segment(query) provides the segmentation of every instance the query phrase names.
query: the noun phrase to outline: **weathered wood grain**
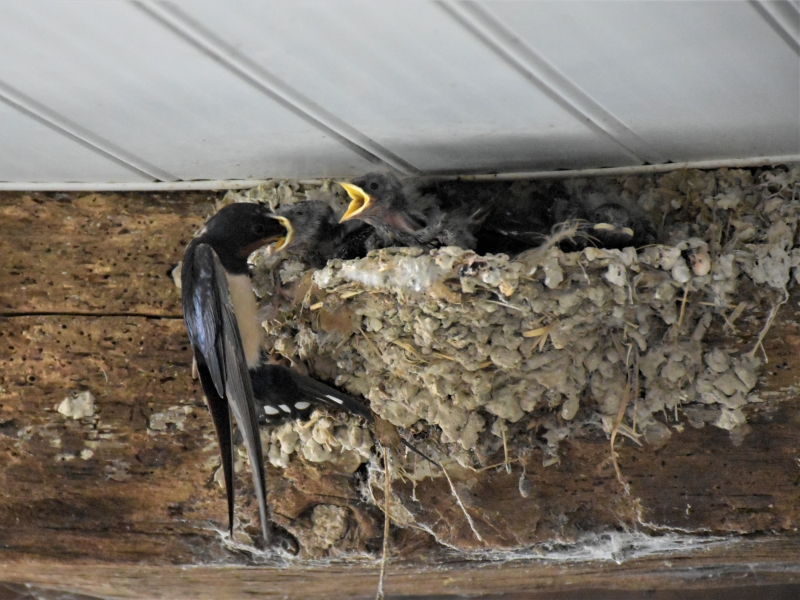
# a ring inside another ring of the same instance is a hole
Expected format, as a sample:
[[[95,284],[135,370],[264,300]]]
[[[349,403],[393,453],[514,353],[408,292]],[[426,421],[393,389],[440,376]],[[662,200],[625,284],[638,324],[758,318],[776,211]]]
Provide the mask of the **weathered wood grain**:
[[[369,597],[374,593],[376,567],[351,557],[354,566],[312,567],[301,561],[288,570],[199,568],[188,572],[168,566],[245,562],[224,547],[216,530],[226,527],[224,494],[213,478],[219,452],[199,385],[191,379],[191,356],[180,316],[179,295],[167,273],[210,211],[215,197],[208,194],[142,195],[84,195],[0,193],[0,313],[0,580],[31,583],[112,597],[235,597],[257,591],[288,598]],[[753,582],[796,582],[800,516],[800,400],[796,393],[800,368],[800,319],[796,294],[783,308],[764,345],[770,360],[756,391],[768,401],[749,410],[749,432],[741,438],[709,426],[697,430],[687,424],[659,449],[621,443],[618,462],[631,494],[625,494],[611,466],[608,441],[601,433],[567,441],[560,464],[545,468],[532,459],[526,466],[532,494],[524,499],[518,491],[520,467],[451,474],[486,543],[476,541],[442,478],[417,484],[413,502],[410,482],[395,481],[392,488],[441,541],[472,541],[477,551],[631,528],[658,533],[670,528],[699,534],[773,534],[757,544],[741,540],[729,548],[633,562],[552,566],[528,561],[476,570],[472,564],[452,564],[426,533],[393,529],[392,547],[396,559],[414,562],[390,569],[390,589],[400,595],[484,595],[501,588],[521,595],[527,591],[616,586],[621,589],[700,588],[752,571]],[[296,465],[285,472],[268,468],[271,502],[280,521],[303,525],[317,503],[347,506],[352,514],[349,550],[374,550],[379,546],[382,514],[361,503],[352,474]],[[95,416],[74,421],[54,409],[63,398],[87,390],[95,396]],[[255,516],[248,473],[241,473],[236,497],[245,519]],[[741,344],[748,345],[764,320],[761,312],[741,327]]]
[[[179,295],[169,280],[169,269],[179,261],[187,242],[213,211],[213,202],[220,194],[206,193],[159,194],[91,194],[81,195],[4,192],[0,194],[0,254],[3,281],[0,287],[0,311],[19,313],[31,312],[135,313],[180,316]]]
[[[709,600],[789,600],[797,597],[800,569],[796,558],[800,549],[796,540],[773,536],[741,539],[698,553],[682,553],[623,562],[604,561],[553,564],[535,560],[522,560],[506,562],[426,561],[395,563],[389,567],[386,588],[388,598],[485,600],[496,598],[546,600]],[[71,562],[68,571],[61,561],[0,561],[0,581],[35,583],[37,590],[60,590],[106,598],[148,598],[212,600],[255,597],[288,600],[374,599],[378,575],[378,565],[355,559],[345,564],[302,564],[254,567],[230,566],[202,566],[192,567]],[[8,600],[29,600],[25,597],[9,596]],[[54,595],[52,600],[74,600]],[[51,596],[36,596],[50,600]]]

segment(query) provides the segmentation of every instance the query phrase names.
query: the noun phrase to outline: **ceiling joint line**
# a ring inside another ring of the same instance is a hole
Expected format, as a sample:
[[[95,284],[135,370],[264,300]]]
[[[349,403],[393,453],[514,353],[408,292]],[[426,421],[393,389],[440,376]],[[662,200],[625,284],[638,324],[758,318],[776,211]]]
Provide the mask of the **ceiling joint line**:
[[[151,0],[132,0],[132,4],[173,33],[246,83],[277,103],[284,108],[370,162],[388,165],[404,174],[418,174],[422,171],[354,127],[337,117],[232,46],[170,2],[158,2]]]
[[[486,8],[475,2],[457,2],[450,0],[436,2],[445,12],[506,63],[578,121],[600,137],[606,139],[619,148],[634,161],[640,163],[665,163],[669,158],[644,140],[529,46]]]
[[[794,53],[800,56],[800,14],[797,7],[786,0],[777,0],[770,2],[765,2],[758,0],[749,0],[749,3],[773,31],[792,49]]]
[[[611,177],[665,173],[679,170],[760,167],[776,165],[800,165],[800,154],[785,155],[718,158],[694,161],[649,165],[637,165],[617,167],[593,168],[547,171],[512,171],[489,173],[456,173],[426,174],[432,180],[454,180],[458,179],[470,181],[557,179],[592,177]],[[216,190],[247,189],[269,183],[275,180],[195,180],[197,181],[116,183],[90,182],[77,183],[73,182],[0,182],[0,191],[52,192],[57,191],[99,191],[118,192],[141,191],[164,192],[196,190]],[[299,183],[320,184],[325,180],[300,179]]]
[[[0,100],[11,108],[31,119],[43,125],[52,131],[68,139],[137,175],[141,176],[147,179],[165,181],[175,181],[176,177],[152,165],[96,135],[31,98],[4,82],[0,81]]]

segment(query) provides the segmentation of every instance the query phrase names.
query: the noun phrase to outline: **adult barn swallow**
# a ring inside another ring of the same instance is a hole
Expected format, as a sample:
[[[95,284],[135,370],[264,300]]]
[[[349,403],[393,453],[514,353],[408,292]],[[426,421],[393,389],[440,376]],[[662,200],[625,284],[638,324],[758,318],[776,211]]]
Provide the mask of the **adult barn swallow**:
[[[370,173],[349,183],[340,183],[351,198],[351,202],[341,220],[358,219],[366,222],[374,227],[384,246],[414,246],[429,248],[446,245],[453,245],[471,249],[476,245],[475,233],[488,213],[488,208],[465,204],[444,211],[436,195],[422,192],[417,182],[410,180],[403,183],[394,174]]]
[[[258,426],[258,418],[249,369],[259,366],[262,327],[257,317],[257,306],[248,271],[247,258],[255,250],[278,239],[284,233],[280,223],[271,217],[267,206],[253,203],[236,203],[224,207],[207,222],[200,236],[192,240],[185,251],[181,273],[183,313],[198,372],[216,431],[220,449],[228,502],[229,529],[233,532],[234,494],[232,430],[230,416],[232,412],[247,448],[259,509],[263,535],[266,543],[271,542],[271,529],[267,504],[262,449]]]
[[[277,243],[274,250],[293,252],[299,255],[306,264],[316,269],[323,268],[329,259],[336,258],[349,259],[362,257],[378,243],[370,241],[374,234],[374,229],[365,223],[349,222],[340,224],[329,204],[321,200],[300,202],[280,210],[272,217],[280,222],[287,232]]]

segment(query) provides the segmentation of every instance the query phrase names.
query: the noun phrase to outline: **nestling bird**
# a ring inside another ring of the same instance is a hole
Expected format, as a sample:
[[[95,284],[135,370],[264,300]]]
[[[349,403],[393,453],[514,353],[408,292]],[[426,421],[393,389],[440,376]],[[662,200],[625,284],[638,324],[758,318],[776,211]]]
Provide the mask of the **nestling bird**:
[[[373,228],[365,223],[355,222],[339,223],[330,205],[322,200],[313,200],[298,203],[278,211],[273,218],[279,221],[286,231],[284,236],[275,244],[275,251],[284,251],[297,253],[303,262],[316,269],[324,267],[328,260],[335,258],[350,259],[363,257],[371,249],[377,245],[377,241],[371,241],[375,234]]]
[[[604,178],[585,180],[573,180],[564,183],[563,190],[554,200],[551,211],[555,223],[566,221],[578,221],[580,225],[579,235],[567,249],[582,249],[588,245],[610,249],[621,249],[629,246],[639,247],[656,242],[656,233],[643,211],[635,203],[626,201],[624,191],[615,180]]]
[[[422,189],[426,192],[435,194],[444,207],[465,205],[486,207],[489,212],[476,234],[477,240],[476,250],[479,254],[500,253],[514,256],[524,251],[541,245],[551,232],[550,206],[552,202],[551,190],[543,190],[541,184],[533,185],[529,182],[444,180],[437,180],[424,185]]]
[[[634,214],[631,210],[616,202],[607,202],[594,208],[585,207],[578,203],[561,199],[559,202],[562,208],[560,216],[554,219],[558,222],[577,222],[579,226],[578,235],[562,247],[565,251],[579,250],[589,246],[608,249],[621,249],[629,246],[638,247],[654,243],[656,239],[655,231],[645,218]],[[571,208],[566,213],[563,209],[563,204],[569,204]]]
[[[421,193],[417,183],[411,179],[403,183],[393,174],[371,173],[348,182],[340,183],[351,198],[351,202],[340,222],[357,218],[373,226],[383,246],[414,246],[426,248],[451,245],[471,249],[477,244],[475,234],[488,214],[488,207],[466,204],[454,207],[450,210],[443,210],[440,201],[432,194]]]
[[[588,223],[592,230],[591,234],[597,241],[597,245],[606,248],[623,248],[632,244],[636,234],[633,219],[628,211],[620,205],[615,203],[607,203],[594,210]]]

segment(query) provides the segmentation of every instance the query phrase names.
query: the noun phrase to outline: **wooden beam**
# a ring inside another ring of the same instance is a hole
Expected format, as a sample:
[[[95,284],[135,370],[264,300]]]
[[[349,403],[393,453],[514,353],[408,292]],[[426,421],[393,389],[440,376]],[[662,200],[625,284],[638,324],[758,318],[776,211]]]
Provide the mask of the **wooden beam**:
[[[199,386],[191,378],[191,355],[180,315],[179,295],[168,274],[194,232],[211,212],[217,195],[205,193],[145,194],[29,194],[0,192],[0,387],[0,579],[111,597],[224,597],[265,590],[287,597],[371,597],[375,587],[376,566],[350,555],[347,566],[318,567],[302,561],[287,569],[266,566],[259,569],[201,567],[186,571],[172,565],[242,564],[252,559],[230,552],[217,531],[226,527],[224,493],[213,479],[219,453]],[[618,463],[631,494],[625,494],[611,467],[608,440],[601,434],[568,440],[560,464],[545,468],[531,461],[526,468],[532,491],[526,499],[519,494],[520,468],[451,473],[485,543],[477,542],[442,478],[423,481],[412,491],[410,483],[396,480],[392,489],[441,542],[473,540],[474,551],[494,551],[552,540],[574,541],[627,528],[661,535],[668,531],[702,536],[740,534],[750,536],[691,552],[611,562],[553,565],[524,560],[479,570],[471,563],[452,564],[427,532],[393,529],[394,560],[415,562],[390,568],[388,590],[399,595],[482,595],[502,589],[521,595],[532,590],[615,587],[626,591],[657,586],[679,590],[703,588],[746,574],[756,584],[797,582],[798,525],[800,518],[800,400],[796,393],[800,368],[800,319],[796,294],[783,308],[764,345],[770,360],[756,391],[769,401],[749,410],[749,433],[739,438],[709,426],[697,430],[687,425],[660,449],[621,444]],[[298,462],[285,471],[268,467],[271,504],[279,520],[310,528],[312,508],[319,503],[345,507],[350,511],[349,551],[373,551],[379,547],[382,514],[360,500],[353,472],[342,465],[321,467]],[[89,391],[96,401],[94,414],[76,420],[57,411],[62,400]],[[247,472],[240,474],[237,497],[243,519],[256,516]]]

